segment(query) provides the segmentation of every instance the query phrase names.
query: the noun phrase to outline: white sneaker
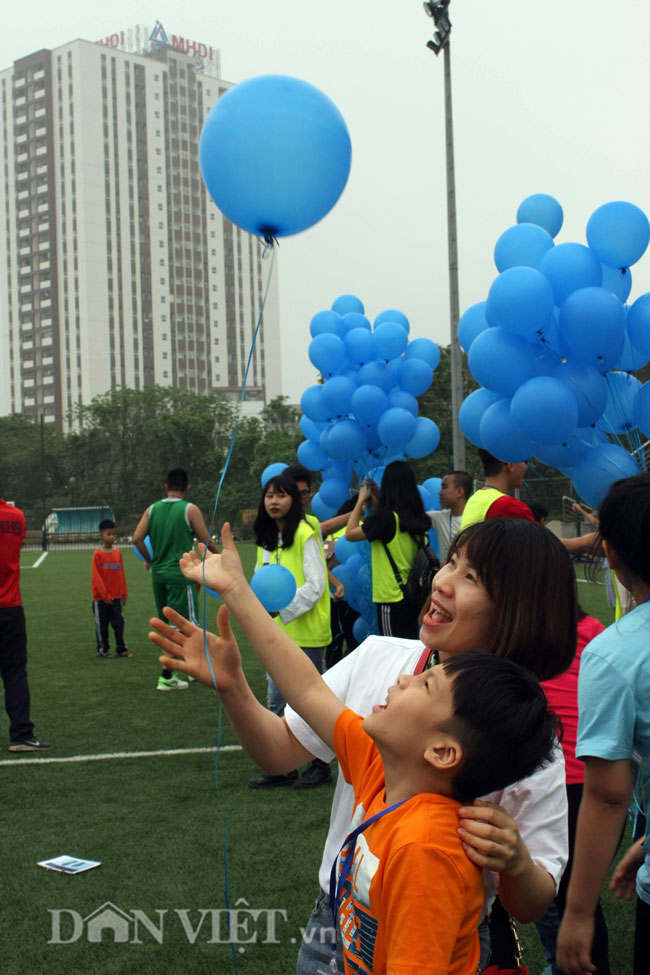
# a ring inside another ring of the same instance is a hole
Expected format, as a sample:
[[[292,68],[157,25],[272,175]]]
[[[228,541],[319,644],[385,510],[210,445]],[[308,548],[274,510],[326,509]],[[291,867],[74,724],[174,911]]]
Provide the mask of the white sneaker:
[[[159,691],[169,691],[185,689],[189,686],[187,682],[176,677],[166,678],[160,676],[156,688]]]

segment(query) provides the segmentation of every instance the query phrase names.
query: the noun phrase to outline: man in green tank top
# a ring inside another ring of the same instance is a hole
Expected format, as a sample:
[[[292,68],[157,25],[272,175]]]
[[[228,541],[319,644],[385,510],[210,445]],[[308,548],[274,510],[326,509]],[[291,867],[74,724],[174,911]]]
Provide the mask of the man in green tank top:
[[[134,532],[133,542],[151,572],[154,597],[159,618],[163,618],[162,608],[168,606],[197,623],[197,592],[194,585],[188,585],[179,568],[178,562],[182,555],[193,547],[195,537],[212,551],[217,552],[216,545],[209,537],[200,508],[186,500],[189,489],[187,472],[181,468],[175,468],[169,471],[165,485],[166,497],[150,505],[143,514]],[[170,670],[163,669],[156,690],[167,691],[187,688],[187,682],[179,678]],[[153,555],[145,547],[145,539],[148,535]]]

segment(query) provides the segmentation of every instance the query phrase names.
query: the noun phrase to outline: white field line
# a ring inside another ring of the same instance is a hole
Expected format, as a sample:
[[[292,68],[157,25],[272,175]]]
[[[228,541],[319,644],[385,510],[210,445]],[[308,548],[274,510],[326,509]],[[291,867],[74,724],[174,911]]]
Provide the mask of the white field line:
[[[62,757],[49,757],[41,758],[29,757],[0,760],[0,766],[18,765],[27,764],[33,765],[48,764],[64,764],[68,763],[155,757],[210,753],[223,752],[233,752],[242,750],[241,745],[224,745],[219,749],[215,746],[208,747],[186,748],[152,751],[106,753],[90,755],[82,755]]]
[[[41,554],[34,564],[25,568],[38,568],[42,563],[49,553],[46,551]]]

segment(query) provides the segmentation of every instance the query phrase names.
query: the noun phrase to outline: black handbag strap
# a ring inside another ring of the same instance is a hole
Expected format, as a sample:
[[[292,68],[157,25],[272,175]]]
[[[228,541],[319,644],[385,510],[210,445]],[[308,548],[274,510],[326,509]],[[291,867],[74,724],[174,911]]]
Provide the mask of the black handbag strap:
[[[406,583],[403,580],[399,569],[391,553],[386,541],[382,540],[383,545],[397,583],[403,594],[404,592]],[[425,547],[427,543],[425,541],[424,536],[414,536],[410,536],[417,542],[418,550]]]

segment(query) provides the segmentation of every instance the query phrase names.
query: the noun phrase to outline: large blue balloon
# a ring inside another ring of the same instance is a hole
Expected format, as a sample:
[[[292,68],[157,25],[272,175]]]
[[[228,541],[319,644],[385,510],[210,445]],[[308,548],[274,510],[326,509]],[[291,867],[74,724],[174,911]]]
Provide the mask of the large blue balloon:
[[[314,385],[306,389],[301,396],[300,405],[303,412],[309,419],[317,423],[323,422],[329,420],[331,416],[331,412],[329,407],[324,400],[324,387],[321,385]]]
[[[340,417],[349,414],[352,396],[356,392],[357,388],[355,381],[345,376],[334,376],[325,382],[324,389],[323,399],[330,409],[333,417]]]
[[[650,237],[650,224],[644,212],[636,205],[623,201],[614,201],[605,204],[594,211],[587,224],[586,233],[588,244],[602,263],[615,268],[626,268],[638,261],[647,248]]]
[[[410,412],[399,407],[393,407],[386,410],[378,421],[377,427],[380,439],[387,447],[395,447],[404,446],[416,433],[416,419]]]
[[[313,496],[311,503],[312,509],[319,521],[324,521],[332,517],[336,514],[337,508],[326,505],[320,495],[320,491]]]
[[[650,381],[642,385],[638,392],[635,408],[635,420],[637,425],[646,438],[650,438]]]
[[[437,344],[430,339],[423,337],[411,340],[406,348],[404,355],[405,359],[414,358],[418,358],[424,361],[435,371],[440,361],[440,350]]]
[[[257,597],[268,612],[276,612],[286,607],[294,598],[296,591],[296,580],[290,571],[284,566],[277,564],[271,563],[262,566],[254,573],[250,585]]]
[[[215,203],[230,220],[246,231],[264,237],[277,237],[295,234],[318,222],[337,202],[347,182],[351,161],[351,142],[345,121],[334,103],[314,86],[295,78],[279,75],[267,75],[250,79],[237,85],[218,99],[206,118],[200,138],[199,155],[203,179]]]
[[[329,431],[328,440],[328,452],[331,459],[342,461],[351,461],[360,456],[366,449],[366,439],[363,429],[356,420],[348,419],[343,419],[336,422]]]
[[[366,385],[374,385],[380,388],[386,392],[394,386],[394,379],[392,373],[388,369],[386,363],[374,360],[361,365],[357,374],[357,383],[359,386]]]
[[[336,511],[348,500],[349,495],[347,483],[342,480],[331,478],[322,482],[318,492],[323,503]]]
[[[261,477],[261,487],[264,489],[268,481],[272,478],[280,475],[288,466],[285,462],[276,462],[267,466],[263,471]]]
[[[576,465],[573,478],[576,491],[588,504],[597,507],[601,504],[613,482],[619,479],[629,477],[639,473],[639,468],[633,457],[622,447],[616,444],[609,443],[593,447]]]
[[[605,377],[607,388],[607,400],[603,415],[606,430],[616,433],[628,432],[636,426],[635,411],[637,397],[641,387],[639,380],[625,372],[609,372]]]
[[[388,405],[388,401],[385,392],[377,386],[366,384],[358,387],[352,395],[350,405],[352,413],[362,425],[369,425],[376,424],[379,418],[385,411]]]
[[[471,442],[480,447],[484,446],[480,436],[480,424],[486,410],[501,398],[501,394],[481,388],[469,394],[462,403],[459,412],[459,424],[464,435]]]
[[[416,426],[415,433],[404,446],[404,452],[407,457],[414,458],[421,458],[429,455],[435,451],[439,444],[440,440],[440,432],[436,423],[431,419],[424,417],[418,417],[416,420]]]
[[[566,441],[577,430],[579,411],[577,401],[570,389],[558,379],[548,376],[541,376],[529,380],[521,385],[512,398],[511,415],[516,425],[528,440],[536,443],[551,444]]]
[[[345,347],[348,357],[353,363],[361,365],[373,361],[376,357],[372,333],[364,328],[354,328],[347,332],[344,338]]]
[[[472,343],[477,336],[479,334],[488,328],[489,324],[486,317],[486,302],[482,301],[470,306],[461,316],[458,325],[458,341],[465,352],[469,352]]]
[[[310,332],[313,338],[323,333],[332,333],[338,335],[341,339],[345,333],[345,328],[343,324],[341,315],[331,310],[324,310],[315,314],[312,318],[310,324]]]
[[[626,302],[631,291],[632,285],[632,273],[629,268],[612,268],[601,263],[602,273],[602,287],[614,293],[622,302]]]
[[[584,362],[568,361],[562,361],[554,368],[551,375],[565,384],[575,397],[579,408],[578,427],[590,426],[601,416],[607,400],[607,388],[604,377],[596,368]]]
[[[573,356],[577,359],[588,362],[604,373],[610,370],[618,360],[624,348],[626,315],[621,302],[611,293],[599,287],[590,287],[578,290],[569,295],[561,308],[559,325],[561,345],[567,357]]]
[[[336,557],[340,563],[344,563],[358,552],[358,547],[359,543],[350,541],[343,536],[342,536],[335,542],[335,553]]]
[[[627,332],[634,347],[650,358],[650,292],[642,295],[632,304],[627,313]]]
[[[398,358],[405,351],[408,341],[408,335],[404,328],[400,325],[396,323],[386,321],[375,327],[372,337],[376,358],[388,361]]]
[[[346,357],[346,347],[342,339],[332,333],[322,333],[313,338],[308,349],[309,359],[313,364],[326,378],[336,374],[345,361]]]
[[[299,463],[310,470],[319,471],[328,463],[328,457],[319,445],[310,440],[305,440],[297,447],[297,456]]]
[[[398,388],[394,388],[389,391],[388,396],[388,407],[399,407],[407,410],[412,413],[414,417],[418,417],[419,408],[417,399],[410,393]]]
[[[413,358],[401,360],[397,373],[397,383],[401,389],[414,396],[418,396],[424,393],[431,386],[433,379],[433,371],[429,365],[421,359]]]
[[[559,308],[571,293],[585,287],[599,287],[602,281],[602,266],[593,252],[587,247],[578,243],[569,242],[557,245],[545,255],[541,263],[540,269],[552,286],[555,303]]]
[[[544,228],[553,239],[562,227],[563,221],[563,211],[561,206],[555,198],[547,194],[539,193],[528,196],[523,200],[517,211],[517,222],[535,224]]]
[[[535,355],[532,345],[521,336],[500,327],[490,328],[478,335],[472,344],[468,356],[468,365],[473,375],[479,383],[487,389],[510,397],[522,383],[536,375]]]
[[[541,227],[533,223],[525,223],[521,222],[505,230],[497,240],[494,250],[494,258],[497,269],[501,272],[513,267],[524,266],[539,268],[542,259],[549,249],[554,246],[552,237]]]
[[[483,417],[480,424],[480,437],[485,447],[494,457],[505,462],[517,463],[528,460],[535,452],[535,447],[520,431],[512,419],[509,399],[502,399],[488,408]]]
[[[332,309],[343,316],[349,313],[355,313],[364,314],[364,306],[362,301],[355,295],[345,294],[338,297],[332,304]]]
[[[432,510],[440,510],[439,494],[442,483],[442,479],[438,477],[431,477],[424,482],[423,486],[429,493],[433,501]]]
[[[144,544],[148,552],[149,558],[149,562],[154,556],[151,540],[149,534],[144,539]],[[139,560],[145,561],[143,557],[138,550],[134,545],[133,549],[134,553]]]
[[[374,321],[374,327],[375,329],[381,324],[385,322],[393,322],[401,325],[408,334],[410,330],[410,325],[407,316],[401,311],[394,309],[386,309],[378,314]]]
[[[546,277],[539,271],[531,267],[512,267],[499,275],[490,288],[485,311],[489,321],[528,339],[542,336],[547,329],[553,310],[553,291]]]
[[[635,372],[643,368],[648,362],[650,358],[650,353],[647,355],[636,348],[631,342],[627,328],[625,329],[625,344],[620,357],[616,365],[617,369],[627,372]]]
[[[306,438],[316,443],[318,443],[323,428],[322,423],[317,423],[310,419],[310,418],[303,414],[299,422],[299,426],[301,431]]]

